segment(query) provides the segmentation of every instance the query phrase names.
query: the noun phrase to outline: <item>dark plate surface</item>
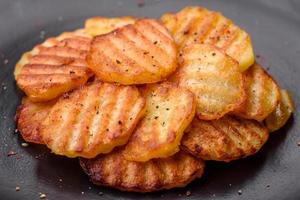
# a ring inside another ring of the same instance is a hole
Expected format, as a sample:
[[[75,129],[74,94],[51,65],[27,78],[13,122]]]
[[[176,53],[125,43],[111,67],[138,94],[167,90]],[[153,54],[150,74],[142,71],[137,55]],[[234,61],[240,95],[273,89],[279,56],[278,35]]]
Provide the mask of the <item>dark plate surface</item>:
[[[76,159],[69,159],[53,155],[42,146],[34,145],[25,148],[21,146],[22,140],[14,131],[15,127],[14,118],[15,110],[20,101],[22,95],[15,86],[13,75],[14,65],[24,51],[30,50],[34,45],[42,41],[44,37],[54,36],[64,31],[81,27],[85,18],[97,15],[110,16],[128,15],[156,17],[167,11],[176,11],[188,5],[201,5],[221,12],[249,32],[252,37],[254,47],[258,62],[268,69],[282,87],[291,91],[297,108],[300,107],[300,1],[296,0],[262,0],[258,1],[236,0],[217,1],[212,0],[202,1],[180,1],[168,0],[160,1],[154,0],[146,1],[144,6],[139,7],[136,0],[116,1],[108,0],[104,1],[94,0],[90,1],[82,0],[53,0],[49,1],[27,0],[1,0],[0,5],[0,127],[0,199],[7,200],[21,199],[26,200],[39,199],[39,192],[45,193],[48,199],[91,199],[204,199],[262,199],[267,200],[300,199],[300,147],[296,145],[300,140],[300,131],[299,110],[297,110],[293,117],[283,129],[271,135],[270,139],[258,154],[249,158],[233,162],[229,164],[217,163],[208,163],[205,175],[202,179],[195,181],[185,188],[144,195],[124,192],[95,186],[91,184],[80,168]],[[17,155],[8,157],[7,155],[10,150],[15,151]],[[191,191],[191,196],[185,196],[187,190]],[[16,186],[20,187],[20,192],[15,191]],[[242,194],[237,194],[240,189]]]

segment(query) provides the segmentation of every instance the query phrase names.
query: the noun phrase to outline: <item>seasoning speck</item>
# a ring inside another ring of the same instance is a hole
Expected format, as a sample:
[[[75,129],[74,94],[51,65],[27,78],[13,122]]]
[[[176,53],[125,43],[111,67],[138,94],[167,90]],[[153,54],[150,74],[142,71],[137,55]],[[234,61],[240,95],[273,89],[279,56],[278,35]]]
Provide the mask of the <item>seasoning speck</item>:
[[[22,145],[20,146],[24,147],[28,147],[29,145],[29,144],[24,142],[20,144]]]
[[[13,156],[17,154],[15,151],[9,151],[7,155],[8,157]]]
[[[157,44],[158,42],[159,41],[154,41],[153,44]]]
[[[43,39],[44,39],[46,33],[43,29],[41,32],[40,30],[40,38]]]
[[[46,194],[40,193],[39,194],[39,198],[42,199],[46,198]]]
[[[242,195],[242,190],[238,190],[238,195]]]
[[[117,124],[122,125],[122,122],[120,121],[117,122],[119,123]]]
[[[117,60],[116,61],[117,64],[121,64],[121,61]]]
[[[82,190],[81,194],[83,195],[84,193]]]
[[[296,144],[299,146],[300,146],[300,141]]]
[[[14,133],[18,133],[18,129],[16,129],[15,128]]]
[[[268,188],[271,186],[269,184],[265,186]]]
[[[137,3],[138,7],[143,7],[145,4],[144,0],[137,0]]]
[[[186,191],[186,196],[190,196],[191,195],[191,191],[189,190]]]
[[[61,16],[59,16],[58,19],[58,21],[63,21],[63,17]]]
[[[158,119],[158,116],[155,116],[154,119]]]
[[[16,191],[20,191],[20,187],[18,185],[15,189]]]
[[[60,178],[59,181],[60,182],[64,181]]]

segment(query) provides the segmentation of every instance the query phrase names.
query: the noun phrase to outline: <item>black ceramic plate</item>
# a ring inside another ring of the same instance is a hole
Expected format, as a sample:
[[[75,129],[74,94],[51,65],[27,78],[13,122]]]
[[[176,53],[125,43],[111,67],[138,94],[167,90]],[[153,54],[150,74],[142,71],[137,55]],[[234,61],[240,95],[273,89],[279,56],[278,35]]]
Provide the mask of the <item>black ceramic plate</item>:
[[[0,5],[0,132],[0,199],[7,200],[21,199],[26,200],[39,199],[39,193],[45,193],[48,199],[58,200],[65,199],[165,199],[256,199],[272,200],[291,199],[300,199],[300,147],[296,145],[300,140],[300,123],[297,110],[294,116],[283,129],[271,135],[270,139],[260,152],[254,156],[227,164],[221,163],[208,163],[205,175],[202,179],[195,181],[185,188],[144,195],[124,192],[102,187],[93,186],[80,168],[76,159],[69,159],[53,155],[42,146],[34,145],[25,148],[21,146],[22,140],[14,131],[15,127],[14,118],[15,110],[20,101],[22,95],[15,86],[13,75],[13,68],[22,53],[30,49],[46,37],[53,36],[67,30],[72,30],[83,26],[84,19],[95,15],[110,16],[128,15],[158,17],[163,13],[169,11],[176,11],[188,5],[199,5],[222,12],[226,16],[232,19],[239,25],[247,30],[251,35],[258,62],[268,69],[281,86],[290,90],[298,109],[300,105],[300,38],[300,2],[296,0],[269,0],[245,1],[237,0],[215,1],[211,0],[203,1],[177,1],[171,0],[163,1],[151,0],[142,5],[142,1],[128,0],[124,1],[74,0],[53,0],[49,1],[27,0],[1,0]],[[8,151],[15,151],[17,155],[7,157]],[[190,197],[185,196],[187,189],[191,192]],[[20,186],[20,191],[15,191],[16,186]],[[240,189],[243,194],[237,194]]]

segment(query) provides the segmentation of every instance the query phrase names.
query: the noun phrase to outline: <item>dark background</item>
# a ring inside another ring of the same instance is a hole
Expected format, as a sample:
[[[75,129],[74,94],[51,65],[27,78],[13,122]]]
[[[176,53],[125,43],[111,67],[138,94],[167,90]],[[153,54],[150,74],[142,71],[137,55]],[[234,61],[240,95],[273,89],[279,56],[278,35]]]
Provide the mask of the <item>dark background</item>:
[[[272,134],[269,141],[257,155],[228,164],[208,162],[204,178],[194,182],[185,188],[144,195],[124,192],[95,186],[91,184],[81,170],[76,159],[70,159],[52,155],[43,146],[33,145],[26,147],[21,147],[22,139],[14,133],[15,125],[13,119],[16,107],[20,103],[21,94],[16,88],[13,77],[13,67],[23,52],[27,51],[46,37],[54,36],[64,31],[76,29],[83,26],[84,20],[89,17],[98,15],[107,16],[114,16],[127,15],[157,17],[168,11],[176,11],[188,5],[201,5],[221,12],[243,28],[251,35],[258,62],[263,65],[278,82],[281,87],[286,88],[291,92],[297,108],[299,108],[300,80],[300,1],[296,0],[237,0],[177,1],[173,0],[145,1],[145,6],[137,5],[142,1],[130,0],[123,1],[75,0],[0,0],[0,7],[0,137],[0,200],[7,200],[21,199],[26,200],[39,199],[39,192],[45,193],[48,199],[130,199],[134,198],[145,199],[179,199],[183,198],[194,199],[262,199],[267,200],[300,199],[300,147],[296,145],[300,140],[300,123],[298,117],[299,113],[298,109],[286,126],[278,132]],[[10,150],[17,152],[17,155],[8,157],[7,155]],[[192,195],[188,198],[185,194],[188,189]],[[16,186],[22,189],[18,192],[14,191]],[[238,195],[238,190],[242,190],[242,194]]]

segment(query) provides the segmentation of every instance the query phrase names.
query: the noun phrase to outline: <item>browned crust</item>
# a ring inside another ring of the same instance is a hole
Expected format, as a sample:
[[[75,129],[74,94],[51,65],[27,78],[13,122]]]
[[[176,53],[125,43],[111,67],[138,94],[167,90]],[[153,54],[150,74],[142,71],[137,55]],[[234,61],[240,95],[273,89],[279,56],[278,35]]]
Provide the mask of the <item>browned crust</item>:
[[[53,105],[55,104],[56,100],[54,100],[49,102],[41,103],[37,103],[31,102],[28,98],[24,97],[22,100],[22,104],[18,106],[15,117],[15,120],[17,124],[17,128],[23,138],[26,142],[30,142],[40,144],[44,144],[40,130],[42,121],[45,119]]]
[[[200,178],[204,171],[204,161],[196,159],[192,156],[184,152],[180,152],[171,157],[151,160],[146,162],[140,162],[128,161],[124,159],[120,151],[116,150],[114,152],[104,155],[99,155],[98,157],[89,160],[85,159],[80,159],[80,165],[93,183],[97,185],[101,185],[110,187],[125,191],[139,192],[141,193],[150,192],[178,187],[183,187],[196,178]]]
[[[187,130],[182,140],[182,149],[196,156],[205,160],[210,160],[223,161],[227,162],[249,156],[254,154],[262,147],[269,137],[269,133],[266,127],[262,124],[254,120],[250,120],[227,116],[226,116],[218,120],[207,121],[195,119]]]

